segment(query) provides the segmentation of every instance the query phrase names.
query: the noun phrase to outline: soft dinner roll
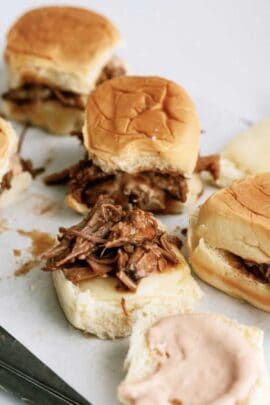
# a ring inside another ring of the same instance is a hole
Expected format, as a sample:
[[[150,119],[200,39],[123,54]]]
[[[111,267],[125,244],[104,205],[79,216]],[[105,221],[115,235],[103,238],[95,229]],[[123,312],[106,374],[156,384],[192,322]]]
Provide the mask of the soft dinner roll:
[[[126,212],[119,206],[114,205],[106,200],[99,200],[86,219],[79,224],[66,230],[60,228],[61,233],[60,242],[54,249],[46,254],[47,264],[44,270],[53,272],[53,279],[60,304],[68,320],[73,326],[102,338],[111,338],[127,336],[131,333],[132,325],[138,314],[149,314],[156,319],[169,314],[175,314],[192,308],[201,296],[200,290],[190,274],[190,269],[181,254],[175,238],[169,236],[157,221],[152,214],[137,210]]]
[[[89,97],[86,110],[83,138],[88,157],[74,166],[60,174],[48,176],[47,184],[66,182],[70,185],[66,203],[79,212],[84,212],[94,205],[99,195],[106,194],[125,207],[137,207],[151,212],[171,214],[182,212],[184,208],[195,202],[202,193],[202,183],[197,173],[200,132],[199,118],[192,100],[183,88],[171,81],[158,77],[121,76],[105,82],[96,88]]]
[[[12,203],[16,200],[16,197],[30,185],[32,177],[28,172],[24,171],[21,161],[17,152],[18,146],[18,138],[10,124],[0,117],[0,208],[8,205]]]
[[[130,173],[136,173],[143,170],[156,170],[177,173],[187,177],[192,175],[197,161],[200,136],[200,125],[198,115],[192,100],[185,90],[177,84],[166,79],[158,77],[135,77],[130,76],[116,78],[104,83],[95,90],[89,98],[86,113],[85,124],[83,132],[85,145],[91,159],[106,172],[119,170]]]
[[[241,179],[248,175],[253,175],[265,172],[270,172],[270,161],[269,157],[270,149],[270,119],[258,122],[242,133],[233,138],[226,146],[221,156],[219,177],[215,183],[221,187],[226,187],[231,185],[233,181]]]
[[[213,194],[191,217],[188,241],[190,261],[196,274],[208,283],[229,294],[245,300],[259,308],[270,311],[270,179],[270,172],[253,176],[249,176],[245,179],[235,183],[229,188],[221,190]]]
[[[130,345],[126,361],[127,374],[124,381],[120,385],[118,391],[120,402],[127,405],[153,404],[158,405],[181,404],[185,405],[226,404],[253,405],[268,405],[270,397],[269,380],[264,362],[263,347],[263,332],[259,329],[242,325],[221,315],[207,313],[191,314],[173,316],[163,319],[158,322],[150,316],[141,316],[134,325],[130,341]]]
[[[80,131],[83,123],[83,114],[88,93],[94,88],[96,84],[112,77],[126,73],[123,64],[119,60],[111,59],[113,50],[122,42],[119,32],[107,18],[89,10],[80,8],[63,6],[53,6],[34,9],[29,11],[18,19],[8,32],[4,55],[7,69],[9,90],[3,95],[4,102],[3,107],[5,114],[19,121],[28,122],[45,128],[52,132],[59,134],[65,134],[72,131]]]

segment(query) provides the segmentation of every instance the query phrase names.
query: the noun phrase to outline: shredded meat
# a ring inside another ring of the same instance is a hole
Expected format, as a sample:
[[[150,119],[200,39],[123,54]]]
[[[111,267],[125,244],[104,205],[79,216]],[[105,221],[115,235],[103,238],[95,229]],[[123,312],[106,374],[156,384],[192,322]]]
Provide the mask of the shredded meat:
[[[166,174],[148,171],[132,175],[127,173],[119,172],[110,173],[110,174],[104,172],[90,160],[85,159],[68,169],[63,170],[62,172],[50,175],[45,178],[46,184],[51,185],[68,183],[69,191],[77,201],[91,207],[95,204],[100,195],[108,195],[116,202],[127,208],[131,206],[154,212],[162,213],[166,213],[167,203],[172,200],[186,202],[188,189],[186,179],[180,175]]]
[[[120,58],[113,56],[110,60],[104,67],[102,70],[100,75],[96,83],[97,86],[107,80],[112,79],[112,78],[122,76],[126,74],[126,69],[122,62]]]
[[[270,264],[268,263],[259,264],[254,262],[241,259],[242,263],[248,272],[252,274],[260,281],[264,283],[270,283]]]
[[[105,277],[112,276],[118,278],[121,287],[135,292],[139,280],[155,272],[163,272],[168,265],[174,265],[179,262],[172,246],[179,246],[180,241],[159,229],[157,222],[153,215],[139,209],[126,211],[119,205],[114,205],[113,201],[106,197],[100,197],[96,204],[85,219],[77,225],[67,228],[60,228],[59,244],[43,256],[47,261],[44,271],[50,271],[63,270],[67,278],[75,284],[95,277]]]
[[[58,100],[63,106],[76,108],[82,110],[84,110],[86,103],[86,97],[82,95],[69,91],[61,90],[51,86],[39,84],[34,84],[28,83],[17,88],[11,89],[2,95],[3,99],[12,101],[19,105],[30,103],[34,103],[39,101]]]
[[[232,267],[233,267],[253,279],[255,279],[263,283],[270,283],[270,264],[264,263],[258,263],[248,260],[245,259],[230,252],[225,251],[227,260],[228,260]]]
[[[64,106],[84,110],[86,105],[87,96],[71,91],[60,89],[56,87],[45,84],[41,84],[28,82],[17,88],[10,89],[2,95],[3,99],[12,101],[19,105],[41,101],[56,100]],[[113,57],[104,67],[98,79],[96,84],[100,84],[109,79],[126,74],[126,70],[120,59]]]
[[[197,164],[196,165],[195,172],[199,173],[203,171],[208,171],[212,176],[215,181],[219,178],[220,168],[220,156],[217,154],[213,154],[215,155],[210,155],[202,157],[198,156]]]
[[[4,175],[0,183],[0,193],[5,190],[11,188],[11,182],[13,177],[13,173],[12,170],[10,170]]]

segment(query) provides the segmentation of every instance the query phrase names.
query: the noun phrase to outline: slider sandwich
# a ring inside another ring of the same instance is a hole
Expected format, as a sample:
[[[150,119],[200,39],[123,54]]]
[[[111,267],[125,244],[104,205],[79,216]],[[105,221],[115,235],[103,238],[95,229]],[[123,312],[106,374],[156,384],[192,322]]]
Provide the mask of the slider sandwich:
[[[192,266],[196,274],[205,281],[228,294],[244,300],[265,311],[270,311],[270,172],[253,176],[249,176],[242,180],[234,183],[228,188],[220,190],[212,195],[191,217],[188,238],[189,255]]]
[[[202,184],[196,171],[209,170],[209,161],[198,159],[200,132],[200,125],[197,112],[191,99],[184,89],[175,83],[160,77],[142,77],[122,76],[105,82],[96,88],[90,95],[87,103],[83,133],[83,140],[88,156],[73,167],[46,178],[46,184],[68,183],[69,191],[66,200],[67,205],[82,213],[94,205],[99,195],[106,194],[125,207],[137,207],[141,209],[158,213],[179,213],[186,206],[196,201],[202,192]]]
[[[119,386],[118,393],[121,403],[128,405],[168,405],[172,404],[191,405],[268,405],[270,401],[270,391],[269,378],[265,364],[263,349],[263,332],[258,328],[242,325],[221,315],[206,313],[194,313],[167,317],[157,322],[149,317],[142,317],[135,323],[130,340],[130,346],[126,360],[127,372],[125,379]]]
[[[11,125],[6,121],[0,117],[0,208],[7,206],[14,202],[21,192],[25,190],[30,185],[32,178],[31,174],[25,168],[27,162],[25,162],[20,158],[18,150],[19,141],[17,136]]]
[[[85,219],[77,225],[67,228],[60,228],[59,243],[43,257],[47,260],[44,270],[52,273],[54,283],[60,304],[69,322],[77,328],[95,335],[101,338],[112,338],[130,335],[133,322],[137,315],[150,313],[153,318],[158,319],[163,316],[182,312],[192,308],[201,295],[200,289],[190,275],[190,270],[181,253],[179,241],[176,237],[168,234],[151,213],[145,212],[139,209],[124,211],[122,207],[114,204],[107,198],[101,197]]]
[[[108,19],[89,10],[73,7],[55,7],[44,7],[31,10],[19,18],[8,32],[6,46],[4,54],[8,78],[8,90],[2,95],[4,113],[12,119],[42,127],[55,134],[65,134],[80,131],[83,123],[83,115],[88,94],[98,84],[106,80],[126,73],[122,62],[117,57],[112,57],[112,53],[121,41],[119,32]]]

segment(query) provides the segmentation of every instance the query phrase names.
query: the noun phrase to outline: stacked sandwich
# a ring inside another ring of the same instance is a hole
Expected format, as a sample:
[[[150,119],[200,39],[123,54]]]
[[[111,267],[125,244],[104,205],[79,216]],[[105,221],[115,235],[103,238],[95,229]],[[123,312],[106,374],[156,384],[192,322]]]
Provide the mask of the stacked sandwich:
[[[89,92],[99,83],[116,76],[125,74],[125,68],[120,59],[112,56],[112,52],[122,42],[119,32],[108,19],[89,10],[72,7],[45,7],[32,10],[23,15],[12,27],[8,34],[4,56],[7,69],[9,87],[3,95],[3,106],[4,112],[8,117],[23,122],[27,122],[44,128],[53,133],[60,134],[66,134],[73,131],[80,131],[83,121],[83,114]]]
[[[200,134],[200,125],[197,112],[191,99],[184,89],[175,83],[159,77],[138,77],[125,76],[106,81],[90,94],[87,104],[83,132],[83,139],[88,157],[60,173],[47,177],[46,182],[50,184],[67,183],[69,191],[66,200],[67,204],[76,210],[83,213],[93,206],[100,194],[106,194],[125,207],[138,207],[148,211],[160,213],[179,213],[186,206],[196,201],[202,192],[202,184],[197,173],[195,173],[198,158]],[[201,165],[200,170],[206,168]]]

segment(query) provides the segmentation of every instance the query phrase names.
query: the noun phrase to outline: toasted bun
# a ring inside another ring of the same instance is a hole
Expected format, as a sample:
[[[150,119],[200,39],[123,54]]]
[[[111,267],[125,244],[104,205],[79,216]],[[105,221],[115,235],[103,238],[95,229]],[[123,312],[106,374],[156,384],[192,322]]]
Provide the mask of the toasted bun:
[[[197,284],[190,275],[190,269],[179,251],[179,264],[161,273],[153,274],[140,280],[136,293],[119,291],[116,287],[118,282],[113,278],[97,278],[75,285],[65,277],[63,272],[60,270],[53,273],[53,279],[60,304],[67,318],[71,324],[77,328],[89,333],[94,334],[103,339],[121,337],[130,335],[133,322],[139,314],[150,314],[153,318],[157,319],[167,315],[186,311],[194,306],[196,301],[201,297],[201,292]]]
[[[32,181],[32,176],[27,172],[23,172],[18,175],[14,176],[11,182],[11,188],[9,189],[4,190],[0,195],[0,209],[6,207],[10,206],[11,204],[15,203],[20,196],[22,192],[26,190],[30,185]]]
[[[153,317],[144,315],[137,319],[132,331],[129,349],[125,364],[127,369],[127,374],[123,383],[135,383],[150,377],[157,368],[158,367],[157,358],[153,356],[147,340],[147,331],[156,323],[156,319]],[[251,345],[259,359],[259,364],[258,375],[256,383],[246,400],[238,404],[241,405],[268,405],[270,392],[269,380],[264,360],[263,347],[263,333],[259,328],[245,326],[240,324],[221,315],[211,314],[211,316],[215,317],[227,323],[233,327],[237,328],[241,334]],[[131,403],[120,397],[120,402],[127,405],[131,405]]]
[[[26,81],[48,84],[83,94],[87,94],[93,88],[102,68],[110,58],[112,50],[120,43],[120,34],[110,21],[103,16],[86,9],[71,7],[54,6],[32,9],[17,20],[8,33],[5,54],[5,60],[8,67],[10,87],[17,87]]]
[[[181,213],[194,204],[199,198],[203,191],[203,185],[199,175],[193,173],[191,179],[187,180],[189,192],[188,193],[187,201],[184,203],[174,200],[170,200],[166,209],[166,214],[176,214]],[[65,199],[66,205],[77,212],[81,214],[87,213],[90,209],[86,205],[79,202],[74,198],[72,194],[68,194]]]
[[[200,124],[194,104],[185,90],[175,83],[159,77],[141,77],[123,76],[105,82],[96,88],[89,97],[86,112],[86,118],[83,132],[85,145],[91,158],[105,171],[121,170],[130,173],[146,170],[172,171],[190,177],[197,162],[200,134]]]
[[[0,117],[0,182],[5,174],[9,171],[10,159],[17,151],[18,145],[18,138],[15,132],[10,123]]]
[[[190,225],[188,233],[188,241],[189,259],[195,273],[204,281],[218,289],[232,296],[246,301],[258,308],[266,311],[270,311],[270,285],[259,281],[248,273],[231,254],[221,249],[214,248],[203,239],[199,237],[197,232],[198,228],[199,215],[199,211],[192,213],[190,220]],[[236,237],[232,229],[231,237]],[[226,228],[222,228],[223,233]]]
[[[83,123],[84,115],[83,111],[79,110],[79,109],[62,106],[59,102],[51,100],[42,102],[30,103],[19,105],[7,100],[2,102],[2,109],[4,114],[10,118],[23,123],[29,123],[43,128],[54,134],[63,135],[69,134],[73,131],[80,131]]]
[[[266,173],[255,176],[248,176],[243,180],[236,182],[229,188],[220,190],[209,197],[208,199],[200,208],[196,225],[196,234],[198,239],[202,238],[208,244],[212,247],[225,250],[239,256],[244,259],[252,261],[256,263],[270,263],[270,173]]]

